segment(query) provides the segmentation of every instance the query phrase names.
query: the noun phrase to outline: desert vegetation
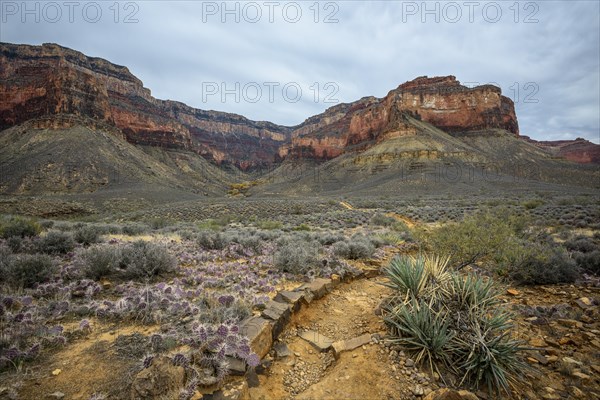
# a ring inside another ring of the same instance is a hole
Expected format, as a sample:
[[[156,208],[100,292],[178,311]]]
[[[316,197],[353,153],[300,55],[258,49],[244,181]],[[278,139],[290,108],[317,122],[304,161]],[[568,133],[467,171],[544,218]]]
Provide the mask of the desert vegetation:
[[[382,284],[387,287],[381,319],[387,329],[383,343],[407,354],[439,385],[468,389],[506,398],[527,385],[526,371],[534,371],[527,338],[516,334],[519,318],[529,318],[531,310],[509,305],[504,297],[507,286],[531,291],[542,285],[580,284],[593,281],[600,268],[600,237],[596,221],[598,211],[589,201],[582,205],[546,199],[484,204],[474,207],[455,201],[455,208],[431,207],[388,201],[356,202],[354,209],[340,209],[335,201],[326,207],[284,206],[281,212],[265,217],[245,213],[218,214],[209,219],[185,220],[137,215],[127,220],[62,220],[3,215],[0,224],[0,367],[4,376],[18,376],[36,365],[47,363],[70,346],[117,327],[146,329],[145,333],[117,335],[116,349],[125,356],[129,377],[167,362],[186,371],[179,398],[192,398],[200,391],[232,381],[232,366],[241,362],[246,370],[262,369],[265,361],[254,351],[242,323],[266,308],[279,291],[320,278],[351,279],[373,263],[381,266]],[[577,385],[578,390],[593,391],[595,386]],[[582,318],[596,311],[585,310],[577,316]],[[569,209],[559,219],[555,211]]]

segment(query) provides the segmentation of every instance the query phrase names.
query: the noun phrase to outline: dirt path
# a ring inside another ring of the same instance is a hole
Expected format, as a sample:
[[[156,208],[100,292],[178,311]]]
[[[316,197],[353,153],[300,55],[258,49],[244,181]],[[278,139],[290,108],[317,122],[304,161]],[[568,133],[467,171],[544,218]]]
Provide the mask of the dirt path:
[[[341,354],[338,360],[334,359],[332,351],[320,352],[311,344],[298,336],[301,331],[308,330],[315,331],[335,341],[351,339],[367,333],[385,335],[385,327],[380,317],[373,312],[384,297],[389,296],[389,289],[379,284],[384,278],[362,279],[338,286],[333,292],[295,314],[287,329],[280,337],[280,342],[286,343],[291,354],[274,361],[267,374],[259,376],[260,386],[250,389],[250,399],[408,399],[415,398],[414,393],[427,393],[436,385],[429,383],[429,378],[422,374],[408,362],[408,367],[404,367],[407,358],[386,347],[380,342],[367,344]]]

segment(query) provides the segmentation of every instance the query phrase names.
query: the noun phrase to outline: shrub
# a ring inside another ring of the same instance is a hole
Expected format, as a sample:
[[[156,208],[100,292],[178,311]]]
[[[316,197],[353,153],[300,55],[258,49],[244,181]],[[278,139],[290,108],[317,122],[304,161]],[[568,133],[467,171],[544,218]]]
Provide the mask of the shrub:
[[[34,220],[26,218],[18,217],[14,217],[9,220],[3,223],[0,229],[0,233],[3,238],[8,238],[16,236],[23,238],[26,237],[32,237],[38,235],[42,230],[40,225]]]
[[[127,224],[129,225],[124,225],[122,228],[122,232],[124,235],[135,236],[141,235],[148,232],[149,228],[147,225],[139,224]]]
[[[344,258],[349,258],[350,252],[350,248],[348,244],[344,241],[339,241],[334,243],[333,242],[332,248],[333,254],[339,257]]]
[[[388,216],[382,213],[377,213],[371,218],[370,222],[372,225],[388,227],[395,223],[396,221],[397,220],[392,217]]]
[[[363,236],[353,236],[348,243],[350,252],[347,258],[352,259],[365,259],[371,257],[375,251],[375,247],[371,241],[367,238]]]
[[[197,242],[199,246],[206,250],[221,250],[225,248],[230,243],[230,239],[220,232],[209,231],[205,230],[198,233],[197,238]]]
[[[435,253],[447,255],[451,258],[451,263],[458,267],[486,260],[493,256],[497,256],[504,250],[513,245],[522,227],[517,221],[518,217],[484,212],[479,212],[458,223],[450,223],[436,229],[427,237],[423,239]]]
[[[172,223],[171,221],[167,219],[162,217],[157,217],[159,218],[154,218],[149,221],[149,225],[151,229],[156,230],[164,228],[168,226]]]
[[[268,230],[281,229],[283,225],[282,222],[278,221],[270,220],[262,220],[258,222],[257,223],[257,227],[261,229]]]
[[[530,210],[537,208],[544,204],[544,201],[540,199],[534,199],[523,202],[522,204],[525,209]]]
[[[319,265],[319,250],[320,246],[318,242],[311,242],[300,239],[294,239],[285,242],[279,246],[274,256],[274,265],[281,271],[299,275],[305,274]]]
[[[317,240],[323,245],[331,245],[339,241],[343,241],[345,239],[343,235],[339,234],[326,233],[326,234],[317,236]]]
[[[579,268],[584,272],[591,273],[591,274],[600,275],[600,250],[595,250],[590,252],[585,253],[577,252],[573,253],[573,257]]]
[[[545,248],[546,251],[531,255],[523,260],[520,264],[514,266],[510,271],[510,277],[518,283],[526,285],[538,285],[575,282],[580,276],[580,270],[574,260],[559,246],[554,248]]]
[[[37,248],[41,253],[50,254],[65,254],[73,250],[75,246],[75,242],[72,235],[70,233],[58,231],[49,231],[45,236],[41,237],[37,244]]]
[[[15,288],[30,288],[39,283],[43,283],[49,280],[57,269],[53,261],[48,255],[42,254],[21,254],[9,257],[7,262],[6,260],[1,264],[2,268],[0,278],[10,285]]]
[[[121,265],[125,267],[123,273],[126,278],[134,279],[141,278],[149,278],[171,272],[175,269],[176,262],[175,258],[170,254],[165,246],[140,240],[122,248],[122,258]]]
[[[99,227],[91,225],[87,225],[77,229],[74,234],[74,238],[76,242],[89,247],[90,244],[98,243],[100,240],[101,229]]]
[[[34,241],[29,237],[23,238],[19,236],[12,236],[5,240],[7,245],[14,253],[26,253],[35,252],[35,248]]]
[[[441,257],[395,257],[384,270],[389,280],[386,285],[394,289],[395,295],[387,301],[385,320],[395,337],[391,341],[400,345],[415,356],[416,362],[426,362],[432,370],[452,372],[461,378],[460,384],[467,382],[477,387],[484,383],[491,392],[509,391],[512,385],[528,366],[521,360],[520,353],[524,349],[519,341],[511,339],[509,335],[513,328],[512,315],[500,302],[497,291],[492,280],[486,281],[474,275],[464,277],[455,272],[447,272],[448,258]]]
[[[87,249],[82,249],[78,254],[78,258],[82,269],[85,276],[91,279],[98,279],[116,274],[118,272],[121,265],[122,258],[120,246],[108,245],[101,246],[94,246]]]

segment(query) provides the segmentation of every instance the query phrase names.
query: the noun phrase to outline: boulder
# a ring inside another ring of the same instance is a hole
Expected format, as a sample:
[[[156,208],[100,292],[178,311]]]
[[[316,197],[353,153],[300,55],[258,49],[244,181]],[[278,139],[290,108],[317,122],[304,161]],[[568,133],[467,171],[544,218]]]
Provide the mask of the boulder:
[[[177,398],[181,389],[185,386],[185,371],[183,367],[173,365],[172,360],[164,355],[153,360],[151,366],[139,372],[134,379],[132,385],[130,398],[133,400],[146,400],[161,398]]]

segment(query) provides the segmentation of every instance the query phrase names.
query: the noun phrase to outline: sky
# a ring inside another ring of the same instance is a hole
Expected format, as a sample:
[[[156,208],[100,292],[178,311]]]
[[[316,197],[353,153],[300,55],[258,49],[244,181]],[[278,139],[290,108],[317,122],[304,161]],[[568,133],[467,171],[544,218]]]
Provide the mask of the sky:
[[[594,1],[261,1],[23,1],[0,0],[0,41],[29,44],[55,43],[128,67],[157,98],[181,101],[193,107],[237,113],[252,119],[293,126],[339,102],[351,102],[366,96],[382,97],[402,83],[420,76],[454,76],[465,85],[496,84],[515,103],[521,134],[540,140],[555,140],[584,138],[600,144],[600,2]]]

